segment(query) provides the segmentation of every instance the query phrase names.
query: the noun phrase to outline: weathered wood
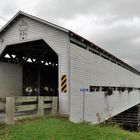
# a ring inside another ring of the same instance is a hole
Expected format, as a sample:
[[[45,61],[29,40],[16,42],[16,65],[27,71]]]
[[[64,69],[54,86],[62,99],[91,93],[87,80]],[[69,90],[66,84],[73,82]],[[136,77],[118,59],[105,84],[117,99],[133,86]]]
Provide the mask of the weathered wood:
[[[52,109],[51,113],[52,115],[56,115],[58,110],[58,97],[55,97],[54,95],[52,102]]]
[[[26,102],[24,103],[29,102],[33,102],[37,101],[37,96],[29,96],[31,97],[27,96],[29,97],[16,97],[16,103],[19,103]]]
[[[15,98],[13,97],[6,97],[6,115],[5,122],[8,124],[14,124],[14,118],[15,104]]]
[[[44,101],[52,101],[53,97],[51,96],[49,96],[45,97],[44,95]]]
[[[36,117],[36,114],[32,115],[26,115],[18,116],[17,115],[16,120],[22,120],[23,119]]]
[[[52,107],[52,103],[46,103],[48,104],[44,104],[44,108],[47,109],[51,109]]]
[[[25,111],[29,111],[37,109],[37,105],[35,104],[31,105],[24,105],[16,106],[16,110],[15,108],[16,112]]]
[[[37,116],[44,116],[44,97],[42,96],[38,96],[38,103]]]
[[[36,117],[44,116],[44,109],[51,109],[52,116],[53,114],[54,116],[57,112],[58,106],[57,107],[58,101],[58,97],[54,97],[48,96],[50,97],[38,96],[39,97],[35,96],[25,97],[21,96],[23,97],[7,97],[6,100],[6,115],[5,122],[9,124],[14,124],[14,119],[21,119],[31,117],[33,117],[38,116]],[[37,110],[37,114],[34,112],[36,114],[29,114],[25,115],[26,111],[33,111],[33,110]],[[14,112],[17,113],[17,112],[21,112],[22,113],[23,111],[23,114],[19,115],[14,118]]]

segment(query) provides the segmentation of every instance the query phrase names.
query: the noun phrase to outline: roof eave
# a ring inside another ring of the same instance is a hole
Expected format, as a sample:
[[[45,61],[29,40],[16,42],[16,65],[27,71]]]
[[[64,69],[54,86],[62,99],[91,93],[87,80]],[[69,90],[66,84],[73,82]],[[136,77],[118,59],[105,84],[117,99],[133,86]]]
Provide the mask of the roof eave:
[[[67,33],[70,31],[68,29],[61,27],[57,25],[44,20],[36,17],[28,14],[21,11],[17,12],[19,13],[15,13],[17,14],[11,18],[0,30],[0,34],[4,32],[10,25],[10,24],[14,22],[14,20],[20,16],[22,16],[22,15],[30,18],[40,22],[48,25],[62,31]]]
[[[86,39],[79,35],[69,30],[69,35],[71,36],[72,33],[74,35],[72,36],[76,39],[79,39],[79,41],[85,40],[82,42],[84,42],[95,49],[95,48],[101,52],[107,55],[111,58],[115,60],[117,62],[121,63],[122,67],[124,64],[125,68],[128,68],[135,73],[139,75],[140,75],[140,71],[139,71],[133,67],[129,65],[117,57],[113,55],[107,51],[101,48],[95,44]]]

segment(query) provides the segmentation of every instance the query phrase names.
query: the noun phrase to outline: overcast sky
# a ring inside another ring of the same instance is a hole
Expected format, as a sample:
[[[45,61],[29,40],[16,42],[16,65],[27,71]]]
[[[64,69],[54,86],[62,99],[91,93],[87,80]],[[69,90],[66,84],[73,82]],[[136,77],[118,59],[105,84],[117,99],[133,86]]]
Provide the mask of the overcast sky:
[[[103,48],[110,52],[124,61],[133,66],[140,69],[140,10],[140,0],[0,0],[0,27],[6,23],[6,19],[9,20],[14,14],[20,10],[39,17],[59,25],[67,28],[79,34]]]

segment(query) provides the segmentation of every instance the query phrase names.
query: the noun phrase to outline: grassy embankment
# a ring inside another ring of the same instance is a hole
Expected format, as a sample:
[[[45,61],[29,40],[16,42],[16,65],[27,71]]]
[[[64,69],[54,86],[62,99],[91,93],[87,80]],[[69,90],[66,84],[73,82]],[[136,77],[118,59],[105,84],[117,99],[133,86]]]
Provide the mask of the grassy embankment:
[[[84,124],[75,124],[64,119],[54,118],[39,118],[41,119],[30,120],[26,120],[17,122],[14,126],[10,126],[0,125],[0,140],[140,140],[140,133],[128,132],[121,129],[115,126],[94,125]]]

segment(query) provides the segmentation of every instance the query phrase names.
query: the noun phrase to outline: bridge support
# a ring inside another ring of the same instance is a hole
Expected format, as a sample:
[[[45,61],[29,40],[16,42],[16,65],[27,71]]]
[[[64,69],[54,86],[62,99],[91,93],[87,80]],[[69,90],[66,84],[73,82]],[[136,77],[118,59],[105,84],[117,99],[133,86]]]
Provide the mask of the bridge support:
[[[137,105],[119,114],[114,117],[113,116],[113,121],[116,122],[125,129],[132,130],[130,131],[138,130],[136,131],[140,130],[140,104]]]

